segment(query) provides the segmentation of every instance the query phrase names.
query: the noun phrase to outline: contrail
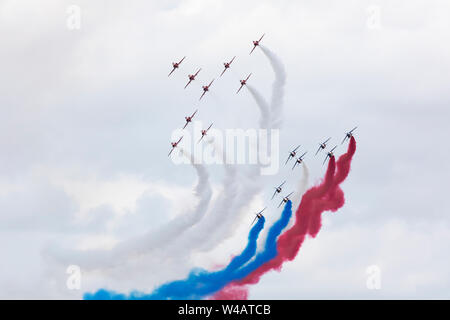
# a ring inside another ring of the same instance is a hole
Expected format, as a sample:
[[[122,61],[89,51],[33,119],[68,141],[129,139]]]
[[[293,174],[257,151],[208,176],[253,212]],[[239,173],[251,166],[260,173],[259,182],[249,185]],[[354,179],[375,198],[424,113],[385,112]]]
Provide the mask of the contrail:
[[[247,208],[245,207],[262,189],[262,178],[260,174],[261,166],[260,164],[250,168],[246,175],[236,174],[236,181],[241,190],[233,195],[233,199],[224,203],[225,208],[214,211],[219,211],[224,213],[220,221],[216,221],[216,226],[210,225],[215,228],[214,234],[211,234],[208,241],[203,241],[201,247],[197,250],[204,251],[210,250],[217,246],[220,242],[233,236],[234,232],[241,219],[239,217],[246,212]],[[269,50],[265,48],[267,55],[275,73],[275,79],[273,84],[272,101],[272,106],[269,106],[263,96],[252,85],[246,85],[259,108],[260,114],[259,126],[263,129],[268,129],[267,136],[268,141],[271,141],[271,129],[278,124],[271,121],[271,116],[273,111],[280,112],[283,104],[284,87],[286,76],[283,65],[277,57]],[[281,119],[282,115],[277,115],[277,119]],[[270,149],[270,142],[268,146]]]
[[[302,176],[296,188],[296,191],[292,197],[292,201],[293,205],[294,208],[298,207],[301,198],[306,191],[308,186],[309,180],[309,170],[305,162],[303,162],[302,165],[303,169]]]
[[[272,88],[272,100],[270,106],[258,90],[252,86],[247,84],[246,86],[254,99],[260,111],[260,117],[259,124],[261,129],[267,129],[267,139],[271,142],[271,128],[279,128],[280,121],[273,122],[272,119],[274,112],[281,113],[283,103],[284,89],[286,78],[286,74],[282,63],[275,54],[265,47],[264,52],[267,56],[271,64],[275,74],[275,79]],[[235,201],[234,211],[246,212],[241,208],[262,190],[261,186],[263,185],[260,174],[261,166],[260,164],[250,169],[245,178],[241,183],[242,189]],[[233,235],[232,231],[235,229],[236,224],[239,223],[239,219],[231,220],[227,233],[216,232],[217,238],[226,239]],[[213,248],[214,243],[205,243],[205,246],[209,249]],[[283,115],[277,114],[275,119],[281,119]],[[271,153],[270,146],[268,142],[269,153]],[[223,226],[228,226],[224,222]]]
[[[284,100],[284,90],[286,82],[286,73],[285,68],[282,62],[275,53],[263,45],[260,45],[261,51],[265,54],[269,61],[274,71],[275,75],[275,79],[272,86],[271,109],[271,128],[281,128],[283,109],[282,111]]]
[[[196,163],[194,158],[190,153],[183,149],[181,149],[184,155],[189,158],[192,165],[196,170],[198,177],[198,182],[195,191],[199,201],[195,209],[191,212],[187,214],[182,214],[176,217],[167,224],[159,229],[155,232],[149,232],[143,236],[125,242],[117,246],[117,250],[119,253],[119,259],[128,255],[137,255],[144,254],[157,248],[160,249],[166,246],[183,234],[188,230],[199,222],[205,215],[208,209],[212,195],[212,191],[207,170],[203,165]]]
[[[260,172],[261,165],[259,164],[249,169],[246,175],[240,174],[233,172],[234,181],[229,175],[223,191],[228,191],[229,196],[212,211],[215,217],[220,217],[221,220],[211,219],[207,225],[207,235],[203,236],[201,231],[195,234],[198,239],[202,238],[201,246],[195,249],[202,251],[206,251],[215,247],[222,241],[232,236],[236,227],[240,222],[240,218],[246,211],[246,206],[262,189],[262,184]],[[268,129],[268,139],[270,142],[271,136],[270,129],[280,124],[271,121],[271,114],[274,112],[281,112],[283,102],[284,88],[286,78],[286,74],[283,65],[276,55],[268,49],[264,47],[264,51],[268,58],[272,66],[275,73],[275,79],[272,88],[272,104],[270,107],[263,96],[251,85],[246,85],[259,108],[260,114],[259,124],[261,129]],[[282,115],[278,114],[276,119],[281,119]],[[214,233],[210,233],[210,228],[214,228]],[[201,229],[201,225],[197,226]],[[230,189],[234,190],[233,193]]]
[[[212,139],[207,142],[212,144],[218,154],[223,160],[225,172],[223,187],[219,196],[214,202],[210,204],[206,212],[199,221],[177,237],[161,244],[159,247],[154,247],[150,250],[139,252],[147,255],[152,266],[159,265],[159,268],[155,268],[152,275],[155,276],[155,280],[159,281],[168,276],[185,272],[189,268],[191,255],[195,252],[206,250],[205,246],[216,246],[220,241],[221,228],[227,225],[235,216],[232,210],[233,204],[239,193],[240,189],[237,176],[237,166],[227,163],[226,158],[226,154]],[[167,240],[167,235],[161,233],[159,230],[157,235]]]
[[[246,174],[238,173],[235,165],[227,165],[225,161],[226,157],[223,153],[226,173],[223,192],[220,199],[217,200],[209,215],[182,237],[183,248],[190,248],[191,251],[185,250],[180,250],[180,246],[175,246],[174,250],[166,250],[166,254],[170,252],[172,256],[174,251],[185,257],[195,251],[207,251],[214,248],[223,241],[233,236],[242,217],[248,210],[247,206],[251,201],[262,189],[262,178],[260,174],[261,165],[259,164],[250,168]],[[259,126],[263,129],[268,129],[268,140],[272,139],[270,129],[275,125],[271,120],[271,115],[273,111],[281,111],[283,101],[284,87],[286,76],[283,65],[273,52],[266,48],[265,52],[275,72],[275,79],[272,88],[272,106],[268,105],[264,98],[255,88],[250,85],[246,85],[259,108],[260,114]],[[277,115],[278,120],[283,116]],[[214,228],[214,232],[210,231]]]
[[[260,110],[261,115],[260,118],[260,128],[269,128],[270,126],[270,108],[268,104],[262,95],[252,86],[248,84],[247,83],[247,88],[251,94],[254,99]]]
[[[261,231],[264,227],[265,223],[265,218],[261,217],[249,232],[248,241],[246,246],[240,254],[232,259],[230,263],[223,269],[219,271],[209,272],[202,269],[194,269],[186,279],[169,282],[162,285],[149,294],[142,293],[137,291],[131,292],[128,296],[123,294],[118,293],[104,289],[103,288],[92,294],[88,293],[84,294],[84,299],[92,300],[117,299],[133,299],[157,300],[170,299],[197,299],[216,291],[223,287],[233,279],[233,275],[235,271],[244,265],[255,255],[257,247],[257,240]]]
[[[218,296],[223,299],[235,299],[237,294],[241,297],[247,294],[243,291],[245,287],[241,289],[232,288],[259,282],[261,276],[271,270],[280,270],[284,262],[291,261],[296,257],[307,235],[315,237],[319,231],[321,226],[321,214],[328,210],[335,211],[342,207],[344,203],[344,194],[340,186],[349,174],[352,158],[356,150],[356,142],[354,137],[351,137],[347,152],[339,158],[336,165],[334,156],[330,158],[326,174],[324,180],[318,185],[311,188],[304,194],[297,210],[295,224],[278,238],[277,244],[278,254],[275,258],[266,263],[245,278],[230,285],[226,290],[221,292]]]
[[[190,159],[191,164],[197,172],[198,180],[195,190],[195,194],[200,200],[192,212],[183,214],[176,217],[163,226],[155,232],[150,232],[124,241],[115,246],[112,250],[91,250],[87,251],[69,250],[56,247],[47,248],[49,254],[62,263],[71,263],[75,262],[85,270],[109,267],[124,263],[130,256],[146,254],[157,248],[159,249],[170,244],[174,240],[200,221],[207,212],[212,195],[212,190],[209,178],[209,174],[204,166],[195,162],[193,156],[185,150],[181,149],[184,155]]]
[[[247,207],[249,203],[262,189],[262,185],[260,171],[261,165],[252,166],[249,171],[245,173],[238,173],[237,166],[228,164],[224,161],[225,175],[222,192],[214,203],[200,221],[191,227],[174,241],[173,239],[162,245],[155,250],[139,250],[140,253],[151,253],[151,260],[161,263],[168,262],[177,264],[176,269],[185,268],[189,259],[194,252],[205,251],[212,249],[224,240],[234,235],[237,226],[240,222],[242,217],[246,212]],[[270,107],[261,95],[252,87],[247,86],[259,108],[260,112],[260,118],[259,123],[260,127],[270,129],[272,125],[271,116],[272,109],[277,110],[281,108],[282,98],[274,99],[284,94],[282,88],[284,84],[279,78],[276,71],[276,77],[273,88],[279,91],[272,93],[272,101],[277,107]],[[167,240],[167,236],[158,231],[157,235]],[[123,244],[124,252],[128,249]],[[132,249],[135,245],[141,248],[139,244],[133,244]],[[276,117],[281,118],[281,114]]]
[[[221,240],[220,236],[222,228],[226,227],[229,221],[236,218],[236,214],[232,211],[240,190],[240,187],[237,166],[227,163],[227,154],[216,145],[215,148],[222,158],[224,165],[225,175],[223,183],[223,189],[211,208],[209,212],[201,222],[196,225],[179,239],[176,244],[174,243],[170,248],[166,248],[164,255],[169,255],[177,260],[178,255],[185,258],[190,255],[193,251],[204,251],[217,245]],[[179,243],[182,243],[181,248]]]

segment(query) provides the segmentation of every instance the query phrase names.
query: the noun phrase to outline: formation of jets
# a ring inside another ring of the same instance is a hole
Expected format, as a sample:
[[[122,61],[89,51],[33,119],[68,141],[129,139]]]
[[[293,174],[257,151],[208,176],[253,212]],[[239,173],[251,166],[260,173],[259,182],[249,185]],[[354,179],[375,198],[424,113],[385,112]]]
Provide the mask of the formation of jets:
[[[201,95],[199,100],[203,99],[202,98],[206,93],[207,92],[209,91],[209,87],[211,86],[215,79],[213,79],[208,85],[202,86],[203,91],[202,95]]]
[[[278,209],[283,203],[287,203],[289,199],[289,196],[293,194],[293,192],[290,193],[282,199],[282,200],[278,206]]]
[[[296,156],[301,145],[299,145],[291,150],[288,155],[285,165],[293,158],[295,161],[292,167],[293,171],[297,165],[299,166],[304,162],[304,158],[308,151],[303,152],[300,156]],[[185,89],[194,81],[202,69],[200,68],[193,74],[188,74],[188,81],[184,88]],[[222,77],[224,74],[231,66],[236,57],[235,55],[231,60],[223,63],[224,68],[218,77]],[[281,194],[286,181],[283,181],[280,185],[276,186],[273,194],[270,200],[273,200],[277,194]],[[320,143],[315,155],[317,156],[320,151],[326,149],[328,142],[332,139],[330,137]],[[186,116],[183,128],[184,129],[191,123],[198,110],[197,108],[190,116]],[[177,69],[178,69],[186,57],[183,57],[180,61],[172,63],[172,69],[168,75],[168,77]],[[207,85],[203,85],[202,88],[203,91],[199,99],[199,102],[209,90],[215,79],[214,79]],[[171,149],[168,155],[169,157],[183,139],[183,135],[176,141],[171,143]],[[251,72],[245,79],[239,80],[240,84],[236,94],[240,92],[243,86],[247,85],[247,82],[252,74]],[[197,143],[201,142],[213,125],[213,122],[207,128],[201,130],[201,136]],[[323,165],[328,160],[334,156],[334,150],[338,147],[336,146],[327,152],[326,156],[323,162]],[[257,40],[252,41],[253,47],[250,52],[250,55],[259,45],[265,34],[264,34]],[[354,131],[358,127],[354,127],[351,131],[346,132],[341,144],[352,137]],[[256,220],[263,218],[263,212],[268,208],[266,207],[255,214],[255,218],[252,222],[252,226]],[[281,207],[282,204],[288,202],[290,196],[295,192],[291,192],[282,198],[277,208]]]
[[[188,82],[185,86],[184,89],[186,89],[186,88],[191,82],[195,80],[195,78],[201,70],[201,68],[194,74],[189,74],[188,77],[189,81]]]
[[[205,130],[201,130],[201,137],[198,142],[200,142],[207,133],[212,126],[214,124],[210,123],[212,124]]]
[[[257,46],[259,46],[259,42],[261,41],[265,34],[263,34],[259,40],[257,40],[253,41],[253,44],[254,46],[250,53],[250,54],[254,51]]]
[[[242,80],[240,80],[240,83],[241,85],[237,91],[236,94],[239,93],[239,92],[246,83],[252,74],[250,73],[247,77],[246,79]]]
[[[202,69],[203,68],[199,68],[196,72],[192,74],[188,74],[188,81],[184,87],[185,90],[196,78]],[[204,97],[206,93],[210,91],[211,86],[215,80],[214,78],[209,84],[201,86],[203,91],[199,99],[199,102]],[[221,78],[224,74],[231,66],[236,57],[237,56],[233,56],[228,62],[223,63],[224,68],[220,75]],[[185,55],[182,59],[177,62],[172,62],[172,69],[168,75],[169,78],[174,71],[180,67],[181,63],[185,60],[186,56]],[[185,124],[182,129],[186,129],[190,122],[191,123],[193,118],[198,110],[198,109],[190,116],[185,116]],[[240,86],[236,93],[238,93],[247,82],[252,73],[250,73],[246,79],[240,80]],[[259,40],[252,41],[253,47],[250,53],[252,53],[256,47],[257,47],[264,36],[264,33]],[[171,142],[171,149],[169,153],[169,156],[177,146],[180,141],[181,141],[182,137],[176,142]],[[207,133],[210,128],[211,128],[212,124],[205,130],[201,130],[201,137],[198,142],[199,143]]]
[[[341,144],[342,144],[347,140],[345,139],[350,139],[352,137],[353,133],[353,131],[358,127],[354,127],[353,129],[346,133],[344,138]]]
[[[300,165],[303,161],[303,157],[306,155],[307,151],[305,152],[304,152],[301,156],[297,158],[295,162],[293,168],[292,166],[292,170],[294,169],[296,165]]]
[[[172,64],[173,68],[171,72],[167,75],[169,76],[176,70],[183,61],[186,58],[184,57],[178,62],[173,62]]]
[[[197,112],[199,110],[195,110],[195,112],[190,116],[186,116],[185,119],[186,122],[183,128],[184,130],[189,123],[190,123]]]
[[[233,62],[236,56],[234,56],[231,60],[230,62],[225,62],[224,65],[224,69],[220,76],[222,76],[228,68],[230,68],[231,63]]]
[[[265,208],[255,214],[256,215],[251,225],[253,225],[253,224],[257,219],[261,219],[263,217],[262,212],[268,207],[265,207]]]
[[[319,142],[319,147],[316,152],[316,156],[319,152],[320,151],[326,148],[327,144],[327,143],[331,138],[331,137],[327,139],[324,142],[320,143]]]
[[[175,142],[171,142],[171,145],[172,147],[168,155],[169,156],[178,145],[183,138],[183,135],[180,139],[179,137],[179,140]]]
[[[285,163],[286,166],[291,159],[295,159],[294,166],[293,164],[292,170],[298,165],[302,164],[304,162],[304,158],[308,151],[303,152],[301,155],[296,158],[299,149],[301,145],[299,145],[293,149],[289,152],[288,157]],[[284,184],[285,186],[286,181],[281,182],[283,183],[273,188],[275,189],[271,198],[272,201],[277,194],[281,194]],[[324,141],[319,144],[319,148],[316,153],[316,155],[322,150],[326,149],[328,143],[331,139],[331,137]],[[338,147],[336,146],[327,152],[326,157],[323,162],[323,165],[329,159],[334,156],[334,150]],[[345,133],[344,139],[342,143],[351,138],[353,134],[353,131],[358,127],[354,127],[353,129]],[[278,208],[284,203],[288,201],[293,192],[292,192],[285,196],[284,196],[278,206]],[[257,216],[253,222],[258,218],[262,217],[261,211]]]
[[[323,164],[325,164],[326,160],[334,156],[333,152],[336,148],[338,146],[336,146],[329,151],[328,152],[325,159],[324,160]]]
[[[193,80],[194,81],[196,77],[202,69],[200,68],[193,74],[188,74],[188,83],[184,86],[185,90]],[[230,68],[232,64],[236,57],[235,55],[230,61],[226,62],[223,63],[224,67],[223,71],[221,72],[220,76],[221,78],[226,71],[226,70]],[[172,69],[168,75],[169,76],[177,69],[179,68],[181,63],[183,62],[186,57],[184,56],[180,61],[172,63]],[[265,34],[263,34],[260,38],[259,40],[252,41],[253,47],[250,53],[250,54],[254,51],[256,47],[260,45],[260,41],[261,41]],[[202,97],[209,89],[210,84],[202,87],[204,92],[203,91]],[[239,92],[243,85],[245,85],[247,80],[248,80],[249,75],[246,80],[240,80],[241,86],[238,91]]]
[[[275,187],[275,190],[273,195],[271,199],[275,198],[274,197],[277,193],[281,193],[282,189],[282,186],[287,182],[285,181],[283,182],[277,187]]]
[[[295,157],[296,156],[296,152],[300,146],[299,144],[297,147],[290,152],[288,158],[285,163],[286,165],[287,163],[290,159]]]

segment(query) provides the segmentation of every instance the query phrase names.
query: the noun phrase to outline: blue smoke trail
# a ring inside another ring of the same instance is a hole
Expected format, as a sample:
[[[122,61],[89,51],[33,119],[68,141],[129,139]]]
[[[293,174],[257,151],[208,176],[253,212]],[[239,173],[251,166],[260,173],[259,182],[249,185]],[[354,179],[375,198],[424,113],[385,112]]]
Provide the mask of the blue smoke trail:
[[[269,261],[277,256],[277,246],[276,241],[278,237],[281,233],[283,229],[287,226],[292,215],[292,203],[289,199],[285,206],[281,216],[279,220],[270,228],[266,241],[265,245],[264,250],[257,255],[252,261],[235,272],[234,276],[234,280],[240,280],[244,278],[262,265]]]
[[[95,294],[88,293],[84,294],[84,299],[89,300],[119,300],[130,299],[134,300],[138,299],[149,300],[176,299],[197,299],[201,296],[206,295],[210,293],[210,283],[216,283],[219,289],[229,282],[228,278],[234,271],[249,261],[255,255],[257,247],[257,240],[265,224],[265,218],[261,217],[250,231],[248,238],[248,242],[246,247],[241,254],[233,258],[229,264],[223,269],[212,273],[202,269],[196,269],[192,271],[187,278],[183,280],[179,280],[167,283],[158,288],[152,294],[145,294],[137,291],[131,292],[129,296],[104,289],[100,289]]]
[[[264,250],[256,255],[255,259],[249,260],[255,255],[258,237],[265,224],[264,217],[258,220],[257,224],[252,228],[249,234],[247,246],[241,254],[233,259],[224,269],[214,272],[209,272],[202,269],[198,269],[191,271],[188,278],[167,283],[158,288],[152,294],[145,294],[137,291],[133,292],[128,296],[102,289],[93,294],[86,293],[83,298],[96,300],[111,299],[117,300],[130,299],[154,300],[171,299],[199,299],[212,294],[220,290],[230,283],[242,279],[265,263],[274,258],[277,254],[276,240],[288,223],[292,215],[292,203],[289,199],[285,206],[281,216],[270,229],[265,243]]]
[[[209,282],[207,287],[201,293],[197,292],[196,298],[199,299],[215,293],[223,288],[231,282],[241,280],[265,263],[274,258],[278,254],[277,249],[276,240],[286,226],[287,226],[292,215],[292,204],[291,200],[288,200],[279,219],[277,220],[269,230],[264,247],[264,250],[257,254],[254,260],[251,261],[247,264],[242,264],[241,268],[236,268],[233,273],[227,274],[223,281],[217,281]]]

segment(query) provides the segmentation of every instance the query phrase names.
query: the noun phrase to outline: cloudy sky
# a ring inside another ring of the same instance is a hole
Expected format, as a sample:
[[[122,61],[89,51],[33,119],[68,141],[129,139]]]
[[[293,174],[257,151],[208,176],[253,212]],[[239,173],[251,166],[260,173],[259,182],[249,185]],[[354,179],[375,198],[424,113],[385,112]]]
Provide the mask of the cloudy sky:
[[[357,149],[350,175],[343,186],[347,204],[336,213],[324,214],[324,225],[317,238],[306,241],[295,261],[285,265],[281,273],[272,272],[250,289],[250,298],[277,298],[298,299],[321,298],[450,298],[450,214],[445,203],[450,170],[447,140],[449,136],[450,78],[450,4],[446,0],[296,1],[214,1],[198,0],[172,1],[72,1],[60,0],[28,1],[0,0],[0,33],[2,41],[0,53],[0,150],[0,298],[81,298],[83,292],[105,286],[119,290],[138,288],[148,291],[162,279],[173,279],[174,273],[159,274],[161,266],[146,258],[128,263],[118,261],[113,271],[82,271],[82,289],[70,291],[66,286],[68,263],[78,264],[67,253],[63,264],[53,252],[107,250],[132,237],[154,230],[195,204],[196,173],[190,166],[176,165],[166,158],[173,130],[183,125],[183,117],[200,107],[199,120],[219,128],[258,128],[259,111],[248,91],[235,95],[239,79],[252,72],[251,84],[269,99],[274,74],[260,49],[249,56],[252,41],[265,32],[264,45],[279,56],[287,73],[280,147],[282,153],[299,144],[311,153],[307,161],[310,171],[310,184],[316,183],[323,173],[322,159],[311,156],[319,141],[329,136],[339,145],[345,131],[357,125]],[[187,270],[196,263],[209,267],[222,264],[242,247],[250,217],[244,217],[233,237],[211,251],[203,253],[185,265]],[[266,177],[263,189],[250,205],[249,215],[263,205],[270,205],[269,219],[279,214],[269,200],[272,187],[288,176],[292,187],[302,174],[283,167],[277,175]],[[223,62],[237,55],[234,65],[199,104],[200,85],[208,82],[221,72]],[[216,197],[224,176],[221,165],[208,166]],[[372,290],[367,287],[370,265],[380,271],[380,289]],[[186,75],[202,67],[198,80],[185,90]],[[188,56],[180,68],[168,79],[172,61]],[[73,17],[79,12],[79,28],[73,28]],[[171,270],[170,262],[164,261],[164,268]],[[337,155],[345,150],[338,146]]]

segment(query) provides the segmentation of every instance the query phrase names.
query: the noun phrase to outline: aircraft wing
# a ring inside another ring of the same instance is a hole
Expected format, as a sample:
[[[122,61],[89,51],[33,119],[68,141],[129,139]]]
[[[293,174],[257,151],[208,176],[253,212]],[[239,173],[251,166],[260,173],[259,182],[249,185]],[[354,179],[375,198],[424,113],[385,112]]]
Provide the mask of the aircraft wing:
[[[243,86],[243,83],[237,91],[236,94],[239,93],[240,89],[241,90]]]
[[[301,146],[299,145],[292,151],[294,152]]]
[[[279,187],[282,187],[286,182],[285,180],[282,184],[281,183]]]
[[[315,154],[316,155],[317,155],[321,148],[321,145],[319,145],[319,147]]]
[[[293,194],[293,192],[292,192],[285,197],[287,198]]]
[[[252,74],[251,72],[246,79],[246,81],[249,79]]]
[[[228,68],[224,68],[224,69],[220,75],[220,77],[224,74],[227,69]]]
[[[254,46],[250,53],[248,54],[250,54],[255,50],[256,46],[255,44]]]
[[[201,70],[201,68],[195,73],[194,77],[196,77]]]
[[[213,123],[211,123],[211,125],[205,130],[207,131],[212,127]]]
[[[200,97],[199,100],[201,100],[204,95],[205,95],[206,91],[204,91]]]
[[[278,206],[277,208],[278,208],[282,205],[283,201],[283,199]]]
[[[287,161],[286,159],[285,166],[291,158],[291,154],[289,154]]]
[[[256,220],[257,220],[258,216],[255,216],[254,220],[253,220],[251,225],[253,225]]]
[[[195,110],[195,112],[191,115],[191,119],[194,117],[198,110],[199,109]]]
[[[263,214],[261,213],[264,212],[267,207],[263,208],[259,213],[259,214]]]
[[[347,138],[347,134],[345,134],[345,136],[341,143],[341,145],[345,142]]]
[[[277,191],[275,190],[271,199],[272,201],[275,195],[276,195]]]
[[[297,161],[293,164],[295,165],[292,167],[292,171],[294,169],[298,162]]]
[[[171,69],[173,70],[167,75],[169,76],[174,72],[176,68]]]
[[[184,89],[186,89],[186,88],[192,81],[193,80],[189,80],[187,84],[185,85]]]
[[[178,63],[179,64],[181,64],[185,58],[184,56]]]
[[[332,138],[330,137],[325,141],[322,143],[326,143]]]
[[[264,33],[258,41],[259,43],[261,41],[265,34]]]
[[[324,165],[329,156],[328,157],[328,153],[323,162],[323,166]]]
[[[175,148],[172,148],[170,152],[169,151],[168,155],[169,157]]]

